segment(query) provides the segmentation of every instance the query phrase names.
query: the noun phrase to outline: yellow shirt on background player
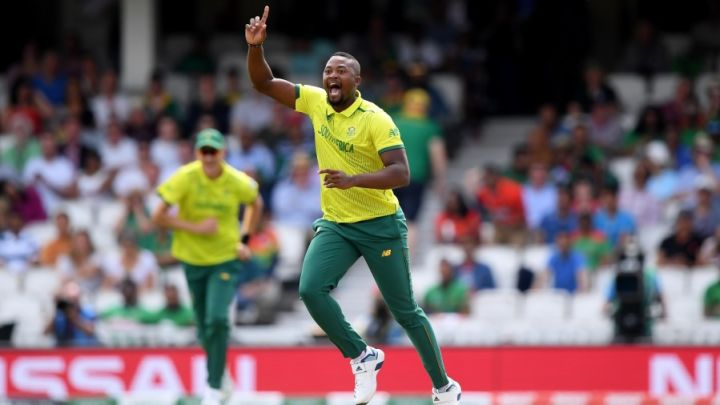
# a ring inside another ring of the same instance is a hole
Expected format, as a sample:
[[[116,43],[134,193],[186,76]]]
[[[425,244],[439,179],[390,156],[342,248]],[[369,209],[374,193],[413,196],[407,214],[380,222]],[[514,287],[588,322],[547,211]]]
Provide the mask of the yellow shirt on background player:
[[[384,166],[380,154],[386,151],[404,147],[399,131],[388,114],[376,105],[363,99],[359,93],[355,102],[342,112],[336,112],[327,101],[327,95],[324,89],[306,85],[296,85],[296,100],[295,107],[297,111],[308,115],[312,122],[315,134],[315,145],[319,168],[340,170],[350,175],[380,171]],[[391,190],[383,190],[355,187],[345,190],[321,187],[321,208],[325,219],[340,223],[352,223],[393,214],[399,209],[399,202]]]
[[[222,173],[217,179],[210,179],[203,172],[201,161],[195,161],[182,167],[157,188],[157,192],[166,203],[178,206],[178,218],[193,222],[198,222],[208,218],[216,218],[218,223],[217,233],[210,235],[199,235],[181,230],[174,230],[172,244],[172,253],[179,261],[198,266],[219,264],[236,258],[239,235],[238,216],[240,205],[253,203],[258,195],[258,185],[251,177],[224,163]]]

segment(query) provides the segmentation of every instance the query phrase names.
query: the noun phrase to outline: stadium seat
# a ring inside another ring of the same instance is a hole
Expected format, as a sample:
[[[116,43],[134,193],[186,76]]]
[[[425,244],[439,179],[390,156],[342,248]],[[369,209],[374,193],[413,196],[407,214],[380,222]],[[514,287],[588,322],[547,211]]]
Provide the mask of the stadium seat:
[[[666,300],[666,305],[668,313],[668,321],[674,324],[694,324],[702,319],[703,315],[702,302],[702,297],[686,295],[687,296],[677,296]]]
[[[119,250],[118,238],[114,230],[96,226],[88,229],[90,237],[96,252],[100,252],[102,255]]]
[[[697,322],[693,325],[691,341],[687,343],[699,345],[710,345],[717,346],[720,342],[720,322],[716,320],[704,320]]]
[[[234,392],[233,394],[227,403],[227,405],[283,405],[285,399],[283,394],[279,392]]]
[[[490,267],[494,275],[499,288],[514,288],[515,284],[516,273],[520,264],[519,255],[517,250],[509,246],[491,245],[480,247],[480,252],[475,256],[481,261]]]
[[[43,307],[40,301],[35,297],[28,294],[19,293],[12,295],[4,296],[0,303],[0,320],[6,321],[16,321],[16,326],[12,338],[13,345],[19,347],[47,346],[49,342],[43,335],[44,330],[51,315]]]
[[[495,346],[503,343],[502,334],[497,325],[490,322],[480,321],[476,319],[465,319],[465,321],[457,325],[453,342],[454,345],[463,346]],[[466,395],[463,392],[463,397]]]
[[[354,403],[353,398],[353,392],[329,392],[326,397],[326,405],[345,405]],[[374,405],[383,405],[387,404],[390,397],[387,393],[383,392],[376,392],[371,402]]]
[[[638,241],[647,258],[651,254],[657,251],[663,239],[668,235],[671,230],[671,227],[665,224],[659,224],[655,225],[641,227],[638,231]],[[647,259],[646,262],[650,262]]]
[[[634,158],[617,158],[610,161],[609,164],[611,172],[616,176],[620,184],[627,184],[631,182],[632,178],[633,172],[637,163]]]
[[[531,290],[526,294],[521,313],[521,318],[530,322],[537,323],[543,323],[555,321],[559,322],[568,318],[568,310],[569,294],[561,290]]]
[[[470,307],[471,315],[473,318],[490,322],[499,322],[515,320],[518,316],[519,308],[519,303],[522,297],[518,291],[513,289],[497,289],[493,290],[482,290],[477,292],[471,299]]]
[[[677,297],[681,297],[689,292],[689,272],[692,270],[677,268],[662,268],[658,270],[657,274],[662,292],[667,300],[673,300]]]
[[[179,293],[182,304],[189,305],[191,304],[191,299],[187,283],[184,272],[180,266],[176,267],[170,268],[161,272],[161,282],[164,284],[169,284],[173,285],[178,288]]]
[[[532,245],[525,248],[522,252],[522,263],[535,272],[543,271],[547,266],[548,260],[550,256],[552,248],[547,245]]]
[[[165,79],[165,87],[176,99],[180,106],[184,106],[190,103],[192,95],[192,79],[186,75],[180,74],[168,74]]]
[[[279,260],[276,273],[280,280],[289,280],[298,277],[300,272],[305,249],[307,244],[307,237],[304,231],[297,228],[274,224],[275,230],[279,240]]]
[[[112,233],[117,225],[125,210],[125,206],[121,200],[115,200],[117,201],[108,202],[101,204],[98,211],[98,225],[102,228],[107,230]]]
[[[712,82],[720,79],[720,76],[716,73],[707,72],[699,75],[695,81],[695,92],[699,100],[701,105],[704,109],[708,108],[709,104],[709,100],[707,96],[707,90],[709,86]]]
[[[435,273],[438,271],[440,262],[443,259],[447,259],[453,264],[459,264],[463,259],[464,254],[462,249],[458,245],[448,244],[434,244],[427,250],[423,261],[425,270]]]
[[[113,290],[103,289],[98,292],[94,298],[92,306],[97,313],[101,313],[106,311],[112,308],[123,304],[123,298],[119,291]]]
[[[218,71],[222,73],[226,72],[229,68],[233,67],[243,69],[246,65],[246,53],[240,48],[236,49],[238,50],[223,53],[218,59]]]
[[[51,268],[33,268],[24,274],[23,289],[25,293],[36,297],[47,310],[51,310],[55,294],[60,287],[61,281],[60,274],[55,270]]]
[[[441,95],[450,110],[452,118],[456,120],[462,119],[463,115],[464,86],[461,78],[454,74],[440,73],[430,75],[429,79],[430,85],[434,87]]]
[[[7,150],[13,146],[14,146],[15,142],[15,138],[13,135],[9,134],[0,134],[0,153],[1,153]]]
[[[120,394],[117,399],[117,405],[176,405],[180,399],[180,395],[177,393],[153,391],[141,392],[136,392]]]
[[[604,319],[606,316],[603,310],[606,300],[604,295],[597,293],[579,293],[581,294],[576,294],[570,298],[571,305],[570,318],[578,321],[587,320],[591,321]]]
[[[20,286],[19,277],[15,274],[2,270],[0,270],[0,298],[19,292]]]
[[[140,294],[138,301],[141,307],[150,311],[154,311],[162,309],[165,304],[165,298],[163,292],[158,289],[154,289],[156,290],[146,291]]]
[[[64,202],[60,211],[66,212],[69,218],[71,226],[75,229],[90,229],[95,223],[95,208],[91,202],[84,200],[71,200]]]
[[[671,100],[674,96],[677,85],[680,80],[679,76],[675,74],[658,74],[653,77],[651,84],[651,101],[656,104],[663,104]]]
[[[646,103],[647,99],[647,86],[645,80],[638,75],[627,73],[614,73],[607,76],[609,83],[618,95],[621,106],[624,110],[635,113],[639,111]]]
[[[50,221],[44,221],[42,222],[34,222],[29,224],[25,226],[23,232],[27,233],[29,236],[41,246],[51,241],[56,236],[56,232],[55,225]]]
[[[690,296],[701,298],[704,294],[707,288],[720,279],[720,274],[717,269],[710,267],[704,267],[702,268],[694,268],[690,273]]]

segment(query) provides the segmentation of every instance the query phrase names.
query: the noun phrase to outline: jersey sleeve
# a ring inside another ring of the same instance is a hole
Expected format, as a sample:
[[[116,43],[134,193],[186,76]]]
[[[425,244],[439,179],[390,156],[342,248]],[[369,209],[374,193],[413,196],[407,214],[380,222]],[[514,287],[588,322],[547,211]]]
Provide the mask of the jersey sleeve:
[[[378,113],[374,115],[370,124],[370,132],[375,148],[379,154],[390,150],[404,148],[404,145],[400,135],[400,132],[393,121],[390,116],[384,113]]]
[[[237,185],[238,183],[237,191],[237,195],[238,201],[242,204],[246,204],[253,203],[257,198],[259,191],[258,183],[252,178],[246,174],[238,171],[237,176]]]
[[[157,187],[157,192],[161,199],[168,204],[173,205],[178,204],[185,195],[187,188],[186,174],[181,170],[176,172],[169,178],[167,180]]]
[[[296,111],[306,114],[310,114],[312,108],[323,102],[327,98],[325,91],[321,88],[315,86],[296,84],[295,87],[295,98],[296,96],[295,107]]]

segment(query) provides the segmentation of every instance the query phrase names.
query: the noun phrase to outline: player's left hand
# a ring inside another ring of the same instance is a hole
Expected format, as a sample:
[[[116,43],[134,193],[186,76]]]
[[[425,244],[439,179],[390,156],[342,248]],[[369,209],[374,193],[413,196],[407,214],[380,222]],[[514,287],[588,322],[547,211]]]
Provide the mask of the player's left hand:
[[[355,180],[354,176],[348,175],[342,171],[338,170],[330,169],[324,169],[317,172],[320,174],[325,174],[323,184],[326,188],[330,188],[347,189],[355,186]]]
[[[247,245],[242,243],[238,243],[237,248],[237,256],[241,261],[245,261],[250,259],[252,257],[252,253],[250,249]]]

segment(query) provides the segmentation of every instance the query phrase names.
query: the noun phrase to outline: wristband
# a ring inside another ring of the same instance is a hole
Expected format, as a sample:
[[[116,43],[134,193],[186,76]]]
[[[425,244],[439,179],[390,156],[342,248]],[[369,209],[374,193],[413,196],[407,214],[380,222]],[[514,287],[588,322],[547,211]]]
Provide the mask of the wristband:
[[[255,44],[247,43],[249,47],[253,47],[257,48],[262,47],[263,43],[257,44]]]
[[[248,242],[250,238],[250,236],[249,234],[245,234],[241,236],[241,240],[240,240],[242,244],[247,245]]]

